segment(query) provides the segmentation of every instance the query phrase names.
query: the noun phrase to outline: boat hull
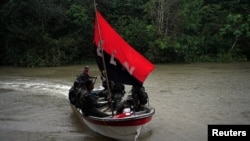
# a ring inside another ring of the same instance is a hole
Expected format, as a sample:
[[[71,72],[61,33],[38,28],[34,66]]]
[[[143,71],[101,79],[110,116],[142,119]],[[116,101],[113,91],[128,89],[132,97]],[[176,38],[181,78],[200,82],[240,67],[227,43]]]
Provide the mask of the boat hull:
[[[133,126],[111,126],[105,125],[95,124],[83,118],[84,121],[87,125],[90,128],[94,131],[98,133],[107,137],[108,137],[120,140],[136,140],[140,134],[140,133],[142,126],[143,125]]]
[[[120,140],[136,140],[140,134],[140,132],[143,126],[150,122],[154,113],[155,112],[153,108],[149,109],[152,110],[146,114],[134,115],[127,117],[120,118],[110,117],[101,118],[89,116],[90,117],[86,117],[82,115],[80,109],[76,109],[74,105],[71,105],[72,108],[84,122],[90,129],[104,136]]]

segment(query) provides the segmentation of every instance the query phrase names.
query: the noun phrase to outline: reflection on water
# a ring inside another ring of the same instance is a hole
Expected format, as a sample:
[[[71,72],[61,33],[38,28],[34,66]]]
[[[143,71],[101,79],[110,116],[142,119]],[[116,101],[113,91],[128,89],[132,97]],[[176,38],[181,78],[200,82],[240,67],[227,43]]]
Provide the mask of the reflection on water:
[[[232,64],[193,64],[171,65],[156,65],[156,68],[146,81],[144,85],[150,97],[150,105],[156,108],[156,113],[151,122],[143,128],[141,135],[138,139],[140,141],[163,140],[170,141],[178,141],[182,140],[189,141],[196,141],[207,140],[207,124],[249,124],[250,120],[250,63],[234,63]],[[70,87],[76,76],[81,70],[83,66],[70,66],[68,67],[46,68],[10,68],[2,67],[0,70],[0,137],[2,141],[17,140],[21,141],[32,140],[62,140],[87,141],[112,140],[92,132],[73,112],[67,102],[67,94]],[[90,68],[90,74],[97,77],[99,74],[97,67],[93,64]],[[96,86],[102,84],[99,76]]]

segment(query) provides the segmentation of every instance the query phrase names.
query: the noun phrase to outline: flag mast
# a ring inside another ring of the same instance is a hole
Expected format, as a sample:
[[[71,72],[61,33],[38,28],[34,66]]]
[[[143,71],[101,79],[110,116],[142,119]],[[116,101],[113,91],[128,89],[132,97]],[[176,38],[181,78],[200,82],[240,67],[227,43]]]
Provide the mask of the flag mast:
[[[108,91],[110,106],[111,106],[112,116],[114,116],[114,114],[112,100],[110,88],[109,81],[108,77],[107,72],[105,61],[103,48],[102,46],[103,42],[102,40],[100,27],[97,15],[97,7],[96,9],[97,4],[96,4],[95,0],[94,0],[94,4],[95,16],[97,24],[98,32],[100,34],[98,34],[100,41],[99,45],[101,49],[102,57],[102,61],[104,69],[105,70],[101,72],[105,75],[105,78],[106,76],[107,86]]]

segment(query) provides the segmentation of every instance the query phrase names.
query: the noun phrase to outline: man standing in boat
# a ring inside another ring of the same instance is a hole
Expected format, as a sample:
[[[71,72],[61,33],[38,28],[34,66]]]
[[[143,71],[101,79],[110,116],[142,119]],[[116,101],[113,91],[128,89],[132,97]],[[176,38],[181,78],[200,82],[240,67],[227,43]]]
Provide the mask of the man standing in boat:
[[[85,66],[83,70],[80,74],[80,75],[77,76],[77,81],[79,82],[83,82],[81,81],[85,82],[90,79],[93,79],[97,77],[93,77],[89,76],[89,66]]]
[[[135,104],[134,102],[135,106],[134,104],[135,108],[134,106],[135,109],[133,110],[137,111],[144,110],[144,106],[148,101],[148,95],[146,91],[145,90],[144,86],[142,84],[140,85],[133,85],[132,88],[132,96],[135,101],[134,100]]]
[[[79,84],[83,84],[83,85],[89,80],[93,81],[91,82],[96,82],[94,81],[98,78],[97,77],[93,77],[89,75],[89,66],[85,66],[82,72],[77,76],[76,80]]]

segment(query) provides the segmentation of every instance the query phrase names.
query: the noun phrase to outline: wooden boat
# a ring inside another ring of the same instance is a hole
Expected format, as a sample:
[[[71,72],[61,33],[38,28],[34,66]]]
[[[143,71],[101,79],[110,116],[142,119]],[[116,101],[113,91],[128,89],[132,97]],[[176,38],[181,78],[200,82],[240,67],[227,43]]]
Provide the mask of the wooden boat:
[[[154,65],[152,64],[145,58],[135,50],[110,26],[97,9],[95,9],[96,14],[94,36],[94,42],[96,49],[96,56],[97,64],[100,70],[101,74],[106,77],[107,82],[111,81],[134,86],[142,86],[142,85],[146,78],[152,71],[154,69]],[[128,108],[124,108],[122,113],[119,113],[112,108],[112,106],[105,105],[97,110],[104,112],[109,115],[105,117],[89,116],[85,116],[82,110],[71,103],[71,107],[90,129],[102,135],[112,138],[120,140],[136,140],[140,134],[140,132],[143,126],[150,122],[155,112],[155,109],[147,104],[143,105],[143,108],[139,110],[133,110],[133,104]],[[99,103],[109,103],[105,100],[99,100],[98,104]],[[97,93],[103,90],[99,89],[95,89],[93,93]],[[131,98],[130,94],[127,98]],[[127,101],[128,99],[124,100]]]
[[[143,126],[150,122],[155,112],[155,109],[151,107],[146,107],[144,111],[141,111],[133,113],[125,113],[118,115],[115,116],[101,117],[88,116],[88,117],[83,116],[81,109],[76,108],[75,105],[71,105],[71,107],[90,129],[104,136],[119,140],[123,140],[130,141],[134,140],[135,141],[139,137],[141,130]]]

